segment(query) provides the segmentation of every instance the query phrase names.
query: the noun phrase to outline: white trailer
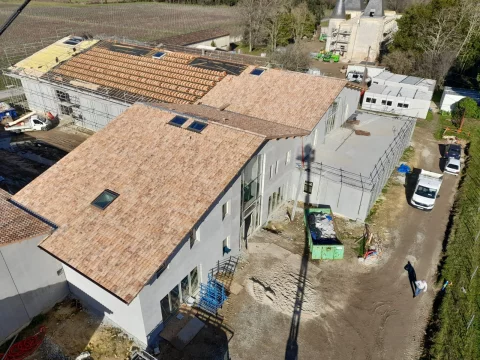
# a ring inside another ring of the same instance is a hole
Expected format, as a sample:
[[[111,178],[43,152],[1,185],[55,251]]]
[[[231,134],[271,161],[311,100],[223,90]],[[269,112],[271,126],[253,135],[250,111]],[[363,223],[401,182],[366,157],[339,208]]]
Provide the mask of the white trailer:
[[[443,174],[439,174],[434,172],[427,171],[422,169],[419,175],[415,189],[413,195],[411,199],[411,205],[417,208],[424,210],[432,210],[434,206],[435,200],[440,196],[438,195],[443,179]]]

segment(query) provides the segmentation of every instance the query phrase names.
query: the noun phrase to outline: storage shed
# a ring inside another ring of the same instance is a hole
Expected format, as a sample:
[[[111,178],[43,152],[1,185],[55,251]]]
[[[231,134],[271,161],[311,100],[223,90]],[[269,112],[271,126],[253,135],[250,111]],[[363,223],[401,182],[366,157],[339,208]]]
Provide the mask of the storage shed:
[[[445,87],[442,96],[440,103],[440,109],[443,111],[451,112],[455,104],[459,101],[466,97],[469,97],[477,101],[478,104],[480,104],[480,91],[476,90],[450,87]]]

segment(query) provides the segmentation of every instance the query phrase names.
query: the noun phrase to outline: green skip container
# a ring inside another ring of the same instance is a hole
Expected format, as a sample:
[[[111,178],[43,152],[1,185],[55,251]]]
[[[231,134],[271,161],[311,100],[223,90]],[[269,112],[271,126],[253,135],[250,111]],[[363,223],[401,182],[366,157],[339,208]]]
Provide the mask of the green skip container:
[[[317,260],[334,260],[343,259],[344,255],[344,246],[337,237],[337,233],[332,211],[330,206],[326,205],[315,205],[311,207],[304,209],[304,220],[312,259]]]

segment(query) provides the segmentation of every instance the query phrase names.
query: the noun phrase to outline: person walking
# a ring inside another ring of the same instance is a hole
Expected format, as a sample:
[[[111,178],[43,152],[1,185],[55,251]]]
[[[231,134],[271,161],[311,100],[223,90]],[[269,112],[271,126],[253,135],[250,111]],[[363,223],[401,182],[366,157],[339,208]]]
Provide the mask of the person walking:
[[[422,291],[425,292],[427,291],[428,286],[425,280],[418,280],[420,281],[415,281],[415,285],[416,287],[414,297],[416,297],[421,294]]]

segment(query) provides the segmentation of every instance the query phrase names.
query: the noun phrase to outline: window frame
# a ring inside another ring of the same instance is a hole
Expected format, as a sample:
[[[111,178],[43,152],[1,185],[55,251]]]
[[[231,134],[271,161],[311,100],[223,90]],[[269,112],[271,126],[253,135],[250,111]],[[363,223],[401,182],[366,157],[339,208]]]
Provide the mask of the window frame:
[[[104,189],[91,203],[91,205],[103,211],[104,210],[110,206],[110,205],[121,195],[109,189]],[[103,207],[96,204],[94,203],[105,193],[107,193],[113,196],[114,197],[107,205]]]
[[[372,97],[372,101],[371,102],[372,104],[376,104],[377,100],[377,99]]]
[[[188,118],[180,115],[176,115],[167,123],[170,125],[178,127],[182,127],[188,120]],[[184,121],[180,124],[176,123],[173,121],[178,120]]]
[[[392,106],[392,101],[391,100],[387,100],[387,106]]]
[[[399,103],[401,102],[397,103],[397,108],[403,108],[403,103]]]
[[[227,200],[222,206],[222,220],[224,220],[229,214],[230,216],[230,200]]]
[[[370,97],[366,97],[365,100],[366,103],[371,103],[371,99],[373,98]]]

